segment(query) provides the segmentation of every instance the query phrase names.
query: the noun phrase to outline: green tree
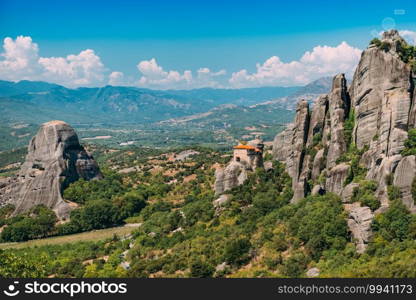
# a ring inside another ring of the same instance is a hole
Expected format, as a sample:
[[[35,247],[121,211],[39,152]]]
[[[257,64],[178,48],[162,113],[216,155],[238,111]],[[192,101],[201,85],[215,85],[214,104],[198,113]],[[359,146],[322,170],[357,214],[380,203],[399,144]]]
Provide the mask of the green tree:
[[[231,264],[240,264],[246,261],[249,257],[249,250],[250,250],[252,245],[251,245],[250,241],[246,238],[239,238],[236,240],[231,241],[227,246],[226,245],[224,257],[225,261]]]

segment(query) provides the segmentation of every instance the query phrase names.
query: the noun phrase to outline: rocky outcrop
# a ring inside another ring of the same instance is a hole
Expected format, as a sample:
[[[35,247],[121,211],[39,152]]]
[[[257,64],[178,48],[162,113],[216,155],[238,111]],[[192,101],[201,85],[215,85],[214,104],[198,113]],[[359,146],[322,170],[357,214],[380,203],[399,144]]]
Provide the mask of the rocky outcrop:
[[[350,101],[348,93],[346,80],[343,74],[341,74],[334,77],[332,90],[328,96],[329,110],[329,120],[330,124],[329,128],[330,136],[330,141],[328,147],[327,166],[328,170],[336,165],[336,161],[347,149],[346,141],[344,135],[344,122],[348,115],[350,108]]]
[[[316,267],[314,267],[307,270],[306,275],[307,277],[311,278],[318,277],[320,274],[320,270]]]
[[[416,156],[412,155],[403,158],[398,164],[394,174],[393,184],[399,188],[401,196],[403,202],[408,208],[411,212],[416,213],[416,208],[414,200],[412,194],[412,184],[415,178],[416,174]]]
[[[353,182],[347,185],[342,189],[342,193],[341,196],[342,202],[347,203],[351,202],[352,196],[353,198],[354,190],[359,187],[359,184],[357,183],[353,183]]]
[[[331,92],[327,95],[320,96],[315,102],[312,113],[309,113],[309,107],[306,101],[299,102],[296,113],[295,122],[282,132],[275,137],[273,145],[273,157],[281,162],[285,163],[287,172],[292,178],[292,186],[294,193],[292,203],[296,202],[303,197],[310,191],[309,180],[316,182],[321,173],[326,169],[330,170],[334,166],[336,161],[346,150],[346,145],[343,133],[344,128],[343,123],[349,111],[349,100],[345,76],[342,73],[333,79],[333,84]],[[339,188],[326,183],[325,188],[331,191]],[[339,179],[335,179],[330,182],[339,184]]]
[[[52,121],[43,124],[36,135],[30,142],[26,159],[17,177],[10,179],[9,183],[0,189],[0,202],[5,203],[13,204],[15,208],[14,214],[26,212],[36,205],[42,204],[54,210],[58,217],[62,219],[67,218],[72,207],[62,199],[62,191],[71,183],[81,178],[86,180],[101,179],[102,177],[98,166],[92,157],[85,150],[80,144],[77,136],[73,128],[64,122],[60,121]]]
[[[363,53],[360,61],[354,75],[350,90],[350,94],[353,108],[355,112],[356,120],[353,138],[357,147],[361,149],[366,145],[369,145],[375,136],[378,137],[378,143],[374,143],[373,147],[377,154],[374,160],[378,159],[378,155],[383,153],[387,156],[398,154],[403,147],[403,142],[407,135],[408,120],[411,101],[410,89],[412,84],[411,76],[411,67],[400,59],[399,55],[396,51],[396,43],[405,41],[399,35],[397,31],[394,30],[383,34],[382,41],[390,45],[390,50],[386,51],[381,49],[375,45],[370,45]]]
[[[216,195],[222,194],[224,192],[244,183],[248,176],[248,172],[253,171],[257,168],[264,168],[263,157],[263,150],[264,146],[263,141],[259,139],[255,139],[247,142],[248,143],[238,145],[234,147],[234,152],[232,160],[227,164],[225,168],[217,168],[215,174],[214,190]],[[270,163],[267,168],[273,168]]]
[[[358,178],[376,181],[378,185],[375,195],[381,202],[381,207],[377,212],[382,212],[389,206],[388,185],[396,185],[400,189],[402,201],[412,212],[416,212],[416,208],[411,192],[411,187],[416,171],[415,156],[402,157],[401,152],[404,148],[404,142],[407,138],[409,129],[416,127],[416,99],[415,76],[412,72],[410,64],[402,60],[400,50],[405,42],[394,29],[383,34],[380,47],[377,43],[372,44],[363,52],[349,89],[343,73],[334,77],[331,92],[316,99],[310,114],[305,101],[301,101],[298,106],[294,123],[275,137],[273,147],[273,157],[286,164],[286,169],[292,180],[294,196],[291,202],[295,202],[310,192],[317,194],[324,192],[331,192],[339,195],[344,203],[350,202],[354,191],[358,184],[352,181],[358,168],[363,169],[366,173]],[[367,208],[354,207],[351,212],[350,228],[352,232],[369,234],[362,224],[371,223],[373,213]],[[349,149],[350,142],[359,150],[345,154]],[[359,245],[365,244],[366,238],[361,238],[363,242]]]
[[[327,177],[325,186],[325,190],[328,192],[337,193],[335,194],[341,195],[342,192],[344,187],[344,183],[348,175],[350,167],[348,164],[344,163],[337,165],[331,169],[327,172]]]
[[[305,179],[308,174],[302,173],[305,156],[305,147],[308,137],[310,117],[308,101],[302,100],[297,105],[295,122],[280,134],[275,137],[272,154],[274,158],[283,162],[286,164],[286,170],[292,178],[292,187],[294,194],[292,201],[293,203],[305,196]],[[309,162],[310,158],[308,156],[307,161]]]
[[[346,209],[349,213],[349,217],[347,222],[353,238],[356,245],[356,249],[358,253],[363,253],[365,250],[372,235],[371,226],[372,221],[374,216],[370,208],[366,206],[361,207],[359,203],[354,203],[345,205]]]
[[[247,169],[245,165],[239,162],[233,160],[224,169],[218,168],[215,174],[216,178],[214,186],[215,194],[218,195],[233,188],[234,187],[243,184],[247,177]]]

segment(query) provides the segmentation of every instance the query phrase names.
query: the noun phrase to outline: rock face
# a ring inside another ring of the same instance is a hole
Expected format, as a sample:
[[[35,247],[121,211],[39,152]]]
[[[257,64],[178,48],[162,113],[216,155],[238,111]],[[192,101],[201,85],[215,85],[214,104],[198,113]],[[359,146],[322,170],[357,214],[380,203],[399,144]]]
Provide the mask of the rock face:
[[[350,156],[343,156],[347,151],[350,143],[357,147],[361,155],[355,163],[366,171],[365,179],[377,181],[378,187],[375,194],[381,203],[380,213],[389,206],[387,191],[388,185],[392,184],[399,187],[403,203],[414,213],[416,208],[411,192],[411,186],[416,173],[416,162],[414,156],[402,157],[401,153],[408,135],[408,130],[416,126],[416,101],[415,77],[409,64],[402,61],[400,54],[400,46],[405,42],[395,29],[384,33],[381,42],[389,47],[382,47],[372,44],[363,52],[349,89],[343,73],[334,77],[331,92],[316,99],[311,114],[305,101],[299,102],[294,123],[274,138],[273,155],[275,159],[285,163],[287,172],[292,178],[294,195],[292,202],[297,201],[313,190],[314,194],[325,192],[332,192],[340,195],[345,203],[350,203],[354,188],[358,187],[357,182],[349,183],[355,175]],[[365,207],[354,207],[351,211],[349,224],[353,235],[369,236],[370,227],[364,229],[363,224],[371,223],[373,212]],[[356,244],[358,248],[365,248],[366,238],[355,238],[364,242]]]
[[[10,179],[9,183],[0,189],[0,203],[14,204],[15,208],[14,214],[26,212],[36,205],[42,204],[54,210],[59,218],[64,219],[68,217],[71,209],[70,205],[62,199],[62,191],[71,183],[81,178],[86,180],[101,179],[102,177],[98,166],[94,160],[79,143],[78,138],[73,128],[64,122],[60,121],[52,121],[43,124],[36,135],[31,139],[28,149],[28,153],[19,173],[16,178]]]
[[[412,155],[403,158],[399,163],[395,171],[394,175],[393,184],[399,188],[400,190],[403,203],[408,207],[411,212],[416,213],[416,208],[414,200],[412,196],[411,189],[413,181],[416,175],[416,156]]]
[[[356,243],[356,248],[358,253],[362,253],[364,252],[371,237],[372,236],[371,225],[374,216],[370,208],[365,206],[361,207],[359,203],[354,203],[347,206],[345,210],[349,211],[348,226],[354,239]]]
[[[247,179],[247,170],[245,165],[239,162],[232,161],[223,169],[217,169],[216,173],[215,190],[215,194],[219,195],[220,194],[228,190],[232,189],[232,188],[241,184]]]
[[[316,267],[314,267],[312,268],[308,270],[307,269],[306,276],[311,278],[316,277],[318,277],[320,274],[320,270]]]
[[[339,189],[340,182],[338,169],[331,173],[331,169],[336,165],[336,161],[346,150],[346,145],[343,132],[344,128],[343,125],[349,110],[350,103],[347,88],[345,76],[342,73],[334,78],[331,92],[327,95],[320,96],[315,102],[312,113],[309,112],[309,107],[306,101],[299,102],[296,113],[295,122],[280,134],[276,136],[273,145],[273,155],[275,159],[285,163],[287,172],[292,178],[292,186],[294,193],[292,202],[296,202],[305,196],[311,188],[307,182],[311,179],[316,181],[325,168],[329,171],[330,176],[337,176],[337,178],[333,178],[325,185],[325,189],[332,191]],[[315,149],[319,144],[320,149]]]

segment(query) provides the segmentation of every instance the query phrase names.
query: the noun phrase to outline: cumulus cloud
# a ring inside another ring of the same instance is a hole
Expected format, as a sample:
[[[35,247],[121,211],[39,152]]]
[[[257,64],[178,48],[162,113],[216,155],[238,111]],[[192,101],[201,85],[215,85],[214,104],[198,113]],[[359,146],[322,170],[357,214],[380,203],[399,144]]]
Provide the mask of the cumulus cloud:
[[[410,43],[411,44],[416,45],[416,32],[414,31],[406,30],[403,30],[399,31],[399,33],[402,37],[406,39],[406,41]]]
[[[103,82],[105,69],[101,61],[100,57],[97,56],[93,50],[89,49],[82,51],[77,55],[69,55],[66,57],[61,57],[39,58],[39,64],[43,67],[43,72],[41,76],[49,81],[54,81],[67,86],[87,86],[100,84]]]
[[[108,83],[109,85],[118,86],[125,85],[125,77],[123,72],[115,71],[109,75],[109,79]]]
[[[64,57],[40,57],[39,52],[39,46],[29,37],[19,36],[15,39],[8,37],[4,39],[3,51],[0,55],[0,79],[15,81],[22,80],[41,80],[64,85],[69,87],[90,86],[101,86],[105,84],[143,87],[157,89],[186,89],[206,87],[220,88],[225,87],[239,88],[244,87],[290,85],[302,85],[323,76],[329,76],[342,72],[350,76],[359,60],[361,51],[343,42],[336,47],[318,46],[307,52],[298,60],[284,63],[278,56],[272,56],[264,62],[256,65],[256,71],[251,73],[244,69],[233,73],[229,79],[225,70],[214,71],[206,67],[200,68],[193,72],[189,70],[166,70],[153,58],[141,61],[136,65],[140,76],[134,75],[126,76],[123,72],[107,70],[98,55],[91,49],[84,50],[77,54],[71,54]],[[401,31],[402,36],[415,39],[415,32],[409,31]]]
[[[0,78],[13,81],[26,79],[30,79],[37,74],[39,70],[38,59],[38,45],[32,41],[30,37],[19,36],[14,40],[8,36],[4,40],[3,47],[4,51],[1,55],[4,59],[0,61]]]
[[[353,47],[344,42],[335,47],[325,46],[316,46],[311,51],[307,51],[298,61],[284,62],[277,56],[273,56],[268,59],[262,64],[256,64],[256,72],[250,73],[244,69],[237,72],[233,73],[229,81],[230,85],[234,87],[250,87],[272,85],[282,85],[286,86],[295,85],[302,85],[324,76],[331,76],[340,73],[345,73],[349,76],[352,76],[354,70],[360,58],[361,50]]]
[[[93,50],[89,49],[82,51],[78,54],[72,54],[65,57],[40,57],[38,45],[32,41],[31,37],[18,36],[15,40],[9,37],[5,38],[3,46],[4,51],[1,55],[4,59],[0,61],[0,78],[6,80],[10,80],[14,81],[26,79],[27,80],[41,80],[61,84],[70,87],[99,85],[103,83],[104,75],[106,70],[99,56],[97,56]]]
[[[200,68],[197,72],[196,76],[193,75],[192,71],[188,70],[181,72],[174,70],[165,71],[162,66],[158,65],[156,59],[152,57],[152,59],[139,62],[137,66],[138,69],[142,75],[137,84],[142,87],[164,89],[184,89],[204,87],[209,87],[207,86],[215,87],[220,86],[218,82],[213,79],[216,77],[221,76],[226,74],[225,70],[221,70],[217,72],[213,72],[208,68]]]

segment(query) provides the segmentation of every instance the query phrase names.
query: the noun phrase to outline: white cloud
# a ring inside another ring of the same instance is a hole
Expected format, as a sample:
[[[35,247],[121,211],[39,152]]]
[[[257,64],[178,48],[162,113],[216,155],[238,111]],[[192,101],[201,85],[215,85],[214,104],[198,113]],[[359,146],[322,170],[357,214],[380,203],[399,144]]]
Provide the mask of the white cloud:
[[[330,76],[342,72],[351,76],[356,65],[360,58],[361,50],[353,47],[344,42],[335,47],[325,46],[318,46],[307,52],[298,60],[284,63],[278,56],[272,56],[261,64],[257,64],[255,72],[251,73],[244,69],[231,74],[231,78],[226,78],[227,73],[225,70],[213,71],[205,67],[197,69],[194,73],[190,70],[166,70],[158,64],[155,58],[141,61],[136,65],[140,75],[126,77],[124,73],[117,71],[111,72],[105,68],[99,56],[91,49],[86,49],[77,54],[71,54],[65,57],[40,57],[38,45],[32,41],[31,37],[18,36],[15,40],[9,37],[5,38],[3,46],[4,50],[0,55],[0,79],[16,81],[25,79],[30,80],[41,80],[61,84],[69,87],[88,86],[101,86],[107,83],[113,85],[136,86],[157,89],[186,89],[206,87],[230,87],[279,86],[302,85],[323,76]],[[415,32],[402,30],[401,35],[415,39]]]
[[[137,84],[142,87],[153,88],[167,89],[172,88],[185,88],[191,84],[192,78],[192,72],[186,69],[182,74],[177,71],[164,71],[162,67],[158,65],[156,59],[152,57],[152,59],[139,62],[137,66],[138,69],[142,74]]]
[[[3,46],[4,52],[0,55],[5,58],[0,61],[0,78],[14,81],[18,80],[29,79],[37,73],[39,68],[37,61],[38,61],[38,45],[32,42],[31,37],[18,36],[15,41],[9,37],[5,37]]]
[[[83,51],[82,51],[77,55],[69,55],[65,58],[61,57],[39,58],[39,63],[43,68],[44,72],[41,76],[49,81],[53,81],[68,86],[87,86],[103,84],[105,68],[101,61],[100,57],[97,56],[93,50],[88,49]]]
[[[338,73],[345,73],[351,77],[361,55],[361,50],[353,47],[343,42],[336,47],[324,46],[316,46],[311,51],[307,51],[298,61],[284,62],[277,56],[273,56],[268,59],[262,64],[257,64],[255,73],[250,73],[244,69],[237,72],[233,73],[229,81],[231,86],[236,87],[248,87],[274,85],[282,85],[286,86],[295,85],[303,85],[324,76],[332,76]]]
[[[398,32],[402,37],[406,39],[407,42],[413,45],[416,45],[416,32],[414,31],[406,30],[402,30]]]
[[[25,79],[28,80],[41,80],[61,84],[69,87],[102,85],[106,69],[102,63],[100,57],[96,55],[94,51],[90,49],[85,50],[76,55],[72,54],[65,57],[39,57],[39,49],[37,44],[32,41],[31,37],[18,36],[15,40],[9,37],[5,38],[3,46],[4,52],[0,55],[5,58],[0,61],[0,79],[16,81]]]
[[[108,83],[109,85],[118,86],[125,85],[125,81],[124,74],[123,72],[115,71],[109,75],[109,79]]]
[[[162,66],[158,65],[156,59],[152,57],[152,59],[139,62],[137,66],[142,75],[138,81],[137,85],[141,87],[163,89],[185,89],[205,87],[217,87],[221,85],[213,78],[227,74],[224,69],[217,72],[213,72],[208,68],[200,68],[197,72],[197,77],[193,76],[192,71],[188,70],[183,71],[183,73],[175,70],[165,71]]]

